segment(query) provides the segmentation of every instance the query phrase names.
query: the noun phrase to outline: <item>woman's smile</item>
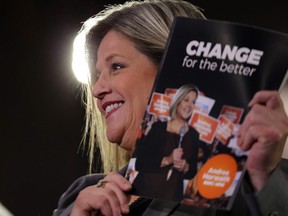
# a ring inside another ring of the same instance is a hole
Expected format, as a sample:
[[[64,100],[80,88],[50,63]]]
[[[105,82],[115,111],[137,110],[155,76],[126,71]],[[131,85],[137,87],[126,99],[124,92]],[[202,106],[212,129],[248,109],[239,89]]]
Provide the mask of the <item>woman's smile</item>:
[[[107,127],[106,132],[107,137],[110,142],[116,143],[128,151],[132,153],[134,149],[137,137],[137,133],[140,128],[142,119],[144,115],[145,110],[157,72],[157,66],[146,56],[136,49],[134,43],[121,33],[111,30],[105,36],[101,42],[97,53],[96,74],[93,75],[98,78],[92,90],[93,96],[97,98],[97,107],[105,118]]]
[[[193,111],[194,106],[196,98],[197,97],[196,92],[192,91],[190,91],[184,98],[180,103],[177,109],[177,113],[179,116],[181,118],[185,120],[189,118],[191,115]]]
[[[103,104],[102,106],[103,110],[105,110],[106,113],[105,116],[107,119],[109,116],[110,115],[117,110],[122,106],[123,102],[107,102]]]

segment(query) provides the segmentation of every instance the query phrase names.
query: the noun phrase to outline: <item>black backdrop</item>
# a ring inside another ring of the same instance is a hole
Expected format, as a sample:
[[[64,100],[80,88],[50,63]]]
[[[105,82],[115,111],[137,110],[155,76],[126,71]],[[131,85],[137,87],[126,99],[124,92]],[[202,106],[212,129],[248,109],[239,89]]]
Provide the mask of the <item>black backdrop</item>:
[[[49,216],[57,205],[58,199],[74,179],[86,173],[87,169],[87,156],[78,151],[84,120],[84,110],[80,102],[79,86],[71,70],[71,57],[72,43],[75,35],[81,26],[81,22],[101,9],[106,4],[123,2],[124,1],[74,0],[3,0],[0,7],[1,51],[0,69],[1,73],[0,116],[0,133],[1,137],[0,146],[0,202],[10,210],[15,216]],[[232,21],[260,26],[288,33],[288,8],[284,1],[273,1],[274,5],[261,1],[257,2],[245,0],[235,2],[226,0],[217,1],[199,0],[192,1],[204,9],[204,13],[209,18]]]

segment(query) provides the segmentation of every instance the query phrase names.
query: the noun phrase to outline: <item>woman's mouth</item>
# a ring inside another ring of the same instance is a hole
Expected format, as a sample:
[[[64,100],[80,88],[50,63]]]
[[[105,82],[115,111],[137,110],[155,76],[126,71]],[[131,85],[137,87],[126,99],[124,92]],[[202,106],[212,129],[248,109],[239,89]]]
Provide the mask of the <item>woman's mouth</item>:
[[[122,106],[123,104],[123,102],[117,102],[119,103],[115,103],[107,105],[104,110],[105,110],[106,116],[106,118],[112,113]]]
[[[189,107],[188,109],[184,109],[184,113],[185,112],[188,114],[192,112],[192,111]]]

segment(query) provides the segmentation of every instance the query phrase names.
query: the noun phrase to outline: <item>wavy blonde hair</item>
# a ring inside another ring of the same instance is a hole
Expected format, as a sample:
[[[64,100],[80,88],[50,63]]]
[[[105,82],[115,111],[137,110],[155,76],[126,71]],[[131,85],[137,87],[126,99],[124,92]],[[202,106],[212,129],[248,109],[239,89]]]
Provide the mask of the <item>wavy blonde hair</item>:
[[[173,97],[170,103],[169,114],[172,118],[174,118],[178,106],[185,97],[189,92],[194,91],[196,94],[196,98],[198,97],[199,91],[198,87],[195,85],[190,83],[182,85],[178,90],[177,90],[175,95]]]
[[[88,147],[90,167],[89,172],[93,172],[93,164],[95,151],[98,147],[101,154],[103,171],[106,172],[117,170],[126,164],[130,157],[125,150],[121,149],[116,145],[111,145],[106,137],[105,122],[96,106],[96,100],[92,95],[92,89],[93,83],[97,82],[93,76],[94,69],[97,59],[97,51],[103,37],[112,29],[121,33],[130,39],[138,50],[149,58],[159,66],[161,60],[173,21],[176,16],[180,16],[205,19],[200,8],[188,2],[179,0],[146,0],[142,1],[129,1],[123,4],[113,5],[108,6],[102,11],[87,20],[82,27],[79,34],[85,34],[86,40],[85,44],[87,61],[89,65],[90,73],[90,82],[83,89],[83,93],[84,103],[86,107],[86,121],[82,143],[84,147],[86,144]]]

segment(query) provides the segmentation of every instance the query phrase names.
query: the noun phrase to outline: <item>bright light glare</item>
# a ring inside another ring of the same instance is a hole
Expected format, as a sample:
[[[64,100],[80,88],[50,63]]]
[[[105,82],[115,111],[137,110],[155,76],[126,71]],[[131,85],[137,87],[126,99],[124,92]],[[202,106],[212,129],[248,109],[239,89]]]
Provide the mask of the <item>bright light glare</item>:
[[[73,47],[72,65],[72,69],[74,73],[74,74],[78,81],[83,83],[86,84],[88,83],[90,75],[88,64],[86,58],[85,49],[85,45],[86,35],[83,30],[83,32],[79,33],[74,40]]]

